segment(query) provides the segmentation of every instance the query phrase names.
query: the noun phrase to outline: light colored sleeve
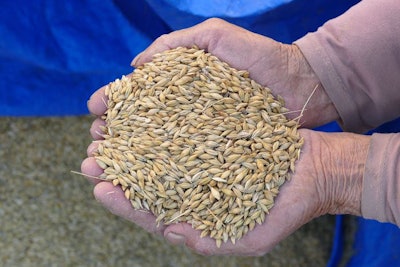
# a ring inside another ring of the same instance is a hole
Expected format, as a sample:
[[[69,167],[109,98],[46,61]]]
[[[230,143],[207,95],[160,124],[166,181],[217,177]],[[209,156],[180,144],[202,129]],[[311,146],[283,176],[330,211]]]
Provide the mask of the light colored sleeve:
[[[400,226],[400,134],[374,134],[371,139],[364,173],[362,194],[361,201],[361,213],[364,218],[374,219],[383,222],[390,222]]]
[[[396,0],[363,0],[338,17],[327,22],[315,32],[308,34],[294,42],[301,50],[307,60],[316,73],[330,98],[338,111],[342,128],[347,131],[362,133],[400,116],[400,2]]]

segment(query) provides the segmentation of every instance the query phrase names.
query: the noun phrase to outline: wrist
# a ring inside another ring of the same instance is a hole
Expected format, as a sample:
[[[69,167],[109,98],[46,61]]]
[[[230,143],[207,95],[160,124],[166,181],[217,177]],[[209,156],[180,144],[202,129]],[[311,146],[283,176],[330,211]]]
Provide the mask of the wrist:
[[[314,141],[310,142],[314,161],[315,171],[315,178],[318,182],[318,186],[319,197],[322,204],[321,206],[325,213],[334,214],[349,214],[359,216],[361,215],[361,199],[365,164],[367,157],[370,140],[369,136],[346,133],[329,133],[315,132]]]

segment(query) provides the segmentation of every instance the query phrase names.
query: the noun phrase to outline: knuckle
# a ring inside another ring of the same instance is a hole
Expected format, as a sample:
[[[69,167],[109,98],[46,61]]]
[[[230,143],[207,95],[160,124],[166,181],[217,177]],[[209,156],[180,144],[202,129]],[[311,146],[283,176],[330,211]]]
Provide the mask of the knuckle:
[[[218,29],[223,29],[224,27],[224,25],[228,24],[227,22],[219,18],[210,18],[203,22],[203,24],[204,26],[213,30]]]
[[[159,36],[155,41],[162,44],[165,44],[167,41],[169,34],[163,34]]]

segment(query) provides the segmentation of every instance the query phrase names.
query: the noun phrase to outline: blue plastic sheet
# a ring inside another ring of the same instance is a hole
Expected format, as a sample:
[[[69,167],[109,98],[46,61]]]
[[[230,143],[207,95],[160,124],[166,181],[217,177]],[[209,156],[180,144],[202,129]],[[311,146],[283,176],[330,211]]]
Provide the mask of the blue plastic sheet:
[[[257,33],[263,34],[279,41],[289,43],[301,37],[308,32],[316,30],[320,26],[326,21],[341,14],[351,6],[360,0],[275,0],[257,0],[253,1],[243,0],[204,0],[200,1],[180,0],[147,0],[148,4],[152,7],[159,17],[163,19],[168,25],[173,30],[185,28],[192,26],[210,17],[219,17]]]
[[[242,26],[250,30],[266,35],[283,42],[291,42],[309,31],[313,31],[325,21],[340,14],[357,1],[353,0],[324,0],[316,1],[294,0],[247,1],[241,0],[231,1],[225,0],[211,1],[142,0],[62,1],[40,0],[33,1],[13,0],[14,1],[0,1],[0,115],[36,115],[40,116],[55,115],[74,115],[87,113],[86,102],[90,95],[99,87],[133,70],[129,65],[133,57],[148,46],[155,38],[164,33],[191,26],[210,17],[217,16]]]
[[[400,266],[400,232],[397,226],[390,224],[383,224],[376,221],[359,218],[356,225],[358,226],[353,245],[354,254],[346,266],[350,267],[365,267]]]
[[[144,49],[159,35],[175,30],[192,26],[210,17],[219,17],[250,30],[270,37],[282,42],[289,43],[316,29],[326,21],[341,14],[351,6],[356,4],[358,0],[223,0],[190,1],[186,0],[78,0],[62,1],[40,0],[32,1],[15,0],[0,2],[0,115],[27,116],[73,115],[87,114],[86,103],[89,97],[97,88],[131,71],[130,62],[134,56]],[[359,225],[354,243],[355,253],[347,267],[378,266],[400,266],[400,262],[397,253],[400,249],[400,231],[396,226],[359,219]],[[342,246],[342,217],[338,217],[335,233],[335,241],[331,259],[327,266],[334,267],[340,261]],[[379,129],[384,132],[393,131],[398,132],[400,123],[396,121],[383,126]],[[324,131],[341,131],[335,123],[317,129]]]
[[[13,0],[13,1],[0,1],[0,115],[71,115],[87,113],[86,102],[91,94],[99,87],[131,71],[130,62],[134,56],[150,44],[154,37],[144,29],[134,27],[131,23],[119,10],[112,1],[55,1],[37,0],[33,1]],[[143,13],[142,18],[152,19],[154,15],[150,13]],[[157,30],[159,34],[167,31],[161,25]],[[144,7],[137,7],[136,12],[140,12]]]

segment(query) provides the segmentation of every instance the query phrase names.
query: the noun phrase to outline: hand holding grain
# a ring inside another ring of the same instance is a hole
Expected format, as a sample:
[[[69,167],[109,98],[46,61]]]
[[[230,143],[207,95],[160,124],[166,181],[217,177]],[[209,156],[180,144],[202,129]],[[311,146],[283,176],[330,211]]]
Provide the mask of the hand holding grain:
[[[293,176],[291,181],[285,183],[275,201],[275,205],[263,222],[234,243],[229,242],[219,243],[206,236],[201,238],[202,232],[194,229],[186,223],[178,223],[169,225],[161,224],[157,226],[156,217],[151,213],[133,209],[125,192],[109,183],[93,181],[97,184],[94,191],[96,198],[113,213],[134,222],[148,231],[163,235],[174,244],[185,244],[199,253],[212,254],[262,255],[270,250],[279,242],[298,228],[312,219],[323,214],[348,212],[354,214],[359,214],[358,202],[359,198],[358,187],[362,171],[354,161],[347,160],[331,162],[333,154],[344,155],[342,149],[347,147],[348,152],[354,152],[360,142],[349,142],[354,146],[348,146],[347,142],[352,139],[352,135],[329,135],[305,130],[301,130],[305,143],[300,161],[296,164],[296,172]],[[284,92],[283,87],[296,81],[304,85],[315,79],[312,74],[308,76],[297,69],[294,75],[280,79],[275,78],[276,73],[282,70],[277,63],[284,66],[283,73],[287,74],[296,60],[299,54],[294,53],[291,60],[287,59],[288,54],[294,47],[282,45],[271,40],[248,32],[219,20],[212,20],[198,26],[198,30],[206,26],[215,26],[211,32],[219,32],[216,38],[209,37],[210,42],[204,47],[204,39],[193,43],[216,54],[222,51],[219,57],[240,69],[245,68],[250,69],[250,76],[258,81],[276,85],[278,89],[274,93],[278,92],[283,95],[292,95],[292,99],[288,96],[287,104],[292,110],[297,107],[296,100],[293,96],[293,92]],[[89,110],[100,117],[93,122],[91,133],[95,140],[101,140],[104,121],[100,118],[107,109],[104,87],[94,94],[88,103]],[[101,176],[104,168],[100,168],[93,157],[99,146],[99,142],[94,142],[88,149],[88,158],[82,164],[82,173],[93,176]],[[141,64],[147,61],[145,57],[169,48],[164,45],[175,38],[169,40],[167,35],[157,41],[135,60],[133,64]],[[268,58],[257,58],[260,54],[247,47],[244,43],[253,44],[261,44],[261,40],[268,44],[260,47],[263,53],[270,53]],[[303,123],[319,124],[328,117],[315,117],[309,112],[305,112],[303,118],[308,119]],[[315,95],[316,101],[310,101],[310,108],[315,110],[326,100],[318,91]],[[246,48],[254,53],[241,57],[235,52]],[[236,31],[240,41],[235,44],[228,33]],[[227,50],[218,50],[219,45],[225,40]],[[175,35],[177,41],[182,31],[170,35]],[[227,33],[223,34],[224,29],[232,27]],[[344,170],[352,170],[346,177]],[[218,46],[212,45],[219,37]],[[298,97],[303,101],[302,106],[306,102],[306,98]],[[178,44],[190,46],[194,44],[190,42],[185,44]],[[338,142],[347,146],[337,146]],[[190,37],[189,33],[182,36]]]

